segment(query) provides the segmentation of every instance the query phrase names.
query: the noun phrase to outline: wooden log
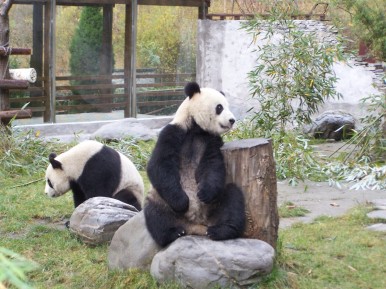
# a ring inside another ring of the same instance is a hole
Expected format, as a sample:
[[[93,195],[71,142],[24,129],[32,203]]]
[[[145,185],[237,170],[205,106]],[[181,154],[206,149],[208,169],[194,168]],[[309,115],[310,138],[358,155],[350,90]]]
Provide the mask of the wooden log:
[[[4,47],[0,47],[0,56],[15,55],[31,55],[31,49],[29,48],[18,48]]]
[[[0,111],[0,122],[5,125],[8,125],[11,120],[14,119],[23,119],[30,118],[32,117],[32,113],[31,109],[24,109],[22,110],[16,110]]]
[[[21,89],[25,89],[29,87],[28,81],[24,80],[20,80],[4,79],[0,79],[0,88],[5,89],[13,89],[13,88],[17,89],[17,88]]]
[[[279,220],[277,205],[277,185],[275,165],[271,140],[264,139],[246,139],[231,142],[224,144],[222,151],[225,161],[227,176],[227,183],[234,183],[238,185],[244,193],[246,208],[247,222],[244,237],[262,240],[268,243],[275,249],[278,236]]]
[[[35,83],[37,78],[37,74],[35,69],[31,68],[25,68],[23,69],[9,69],[10,78],[16,80],[25,80],[31,83]]]

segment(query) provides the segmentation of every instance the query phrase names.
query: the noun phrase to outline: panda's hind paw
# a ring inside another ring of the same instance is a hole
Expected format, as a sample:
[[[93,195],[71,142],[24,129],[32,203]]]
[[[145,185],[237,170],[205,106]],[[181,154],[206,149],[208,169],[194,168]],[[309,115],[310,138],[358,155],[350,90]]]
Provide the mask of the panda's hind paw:
[[[223,225],[214,225],[216,226],[212,226],[208,227],[207,234],[208,237],[213,240],[222,240],[233,239],[239,237],[239,236],[238,232],[234,230],[231,226]]]

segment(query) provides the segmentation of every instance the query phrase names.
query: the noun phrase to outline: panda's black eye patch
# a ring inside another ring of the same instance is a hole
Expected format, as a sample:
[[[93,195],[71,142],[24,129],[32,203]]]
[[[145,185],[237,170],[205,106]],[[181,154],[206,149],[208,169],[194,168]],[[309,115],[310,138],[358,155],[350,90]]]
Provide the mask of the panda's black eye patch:
[[[216,107],[216,114],[219,115],[221,114],[224,109],[222,105],[220,104],[219,103]]]
[[[49,186],[49,187],[53,188],[53,186],[50,180],[48,179],[47,178],[47,182]]]

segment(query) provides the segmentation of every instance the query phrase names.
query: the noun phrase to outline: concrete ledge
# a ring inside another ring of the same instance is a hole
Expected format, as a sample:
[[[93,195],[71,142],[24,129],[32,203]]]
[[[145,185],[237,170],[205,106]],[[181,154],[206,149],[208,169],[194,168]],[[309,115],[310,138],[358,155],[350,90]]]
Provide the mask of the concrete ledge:
[[[78,122],[74,122],[47,124],[18,125],[13,127],[14,131],[29,131],[31,130],[35,133],[39,133],[39,136],[43,138],[55,138],[62,139],[67,141],[76,137],[77,136],[82,140],[87,138],[103,126],[115,123],[118,125],[126,125],[130,128],[130,125],[141,124],[151,129],[159,129],[168,123],[174,118],[171,116],[159,116],[161,117],[141,118],[128,118],[117,120]]]

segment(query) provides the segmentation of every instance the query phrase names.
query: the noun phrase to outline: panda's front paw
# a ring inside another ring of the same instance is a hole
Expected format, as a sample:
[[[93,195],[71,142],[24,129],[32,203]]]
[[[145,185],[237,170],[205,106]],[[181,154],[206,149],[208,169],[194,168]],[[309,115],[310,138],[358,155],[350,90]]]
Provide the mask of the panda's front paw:
[[[173,204],[170,204],[170,205],[175,212],[178,213],[184,213],[188,210],[189,206],[189,199],[185,192],[184,193],[179,199],[174,200]]]
[[[209,204],[216,200],[216,195],[213,190],[204,189],[200,189],[197,195],[200,201],[206,204]]]

